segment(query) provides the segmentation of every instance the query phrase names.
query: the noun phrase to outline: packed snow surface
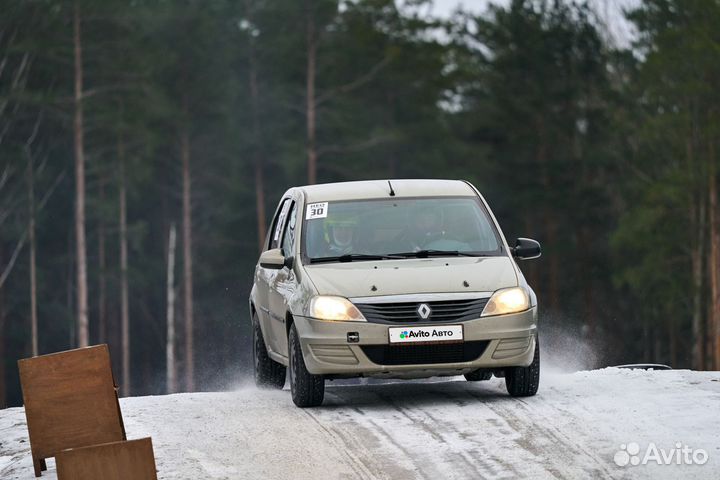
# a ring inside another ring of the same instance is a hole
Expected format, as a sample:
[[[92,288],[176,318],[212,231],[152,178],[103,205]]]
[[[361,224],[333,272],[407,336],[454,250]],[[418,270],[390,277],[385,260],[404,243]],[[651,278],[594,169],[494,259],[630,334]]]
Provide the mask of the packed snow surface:
[[[293,406],[288,391],[259,390],[249,386],[228,392],[129,398],[120,401],[129,439],[152,436],[159,475],[163,479],[371,479],[628,478],[720,478],[720,372],[650,371],[609,369],[543,376],[538,396],[518,400],[507,396],[502,379],[471,383],[461,379],[346,386],[329,382],[323,407],[303,410]],[[34,479],[24,413],[20,407],[0,411],[0,479]],[[670,465],[641,464],[650,442],[668,455],[678,445],[707,453],[705,464],[677,465],[673,455]],[[639,445],[638,465],[617,466],[631,444]],[[55,479],[55,463],[51,460],[42,478]]]

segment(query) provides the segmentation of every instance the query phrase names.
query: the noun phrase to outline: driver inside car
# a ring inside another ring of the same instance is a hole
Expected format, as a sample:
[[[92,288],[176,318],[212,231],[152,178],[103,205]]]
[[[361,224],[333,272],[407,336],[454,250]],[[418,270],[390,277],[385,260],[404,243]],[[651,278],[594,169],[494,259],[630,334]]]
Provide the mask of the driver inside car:
[[[442,239],[446,232],[443,230],[442,211],[436,208],[424,208],[415,213],[414,223],[408,236],[414,244],[413,251],[418,251],[426,247],[431,242]]]
[[[350,220],[337,220],[333,221],[327,221],[325,225],[329,231],[329,235],[325,235],[329,242],[328,250],[332,256],[338,256],[348,254],[353,252],[353,240],[355,235],[356,223]]]

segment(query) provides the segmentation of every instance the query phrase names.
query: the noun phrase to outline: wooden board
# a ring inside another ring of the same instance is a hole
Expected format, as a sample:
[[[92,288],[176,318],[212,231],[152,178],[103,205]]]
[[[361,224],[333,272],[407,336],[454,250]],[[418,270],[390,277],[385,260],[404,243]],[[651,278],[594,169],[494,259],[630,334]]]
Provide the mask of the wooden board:
[[[87,447],[64,450],[56,454],[56,461],[58,480],[94,480],[98,479],[109,480],[157,480],[156,467],[151,438],[118,442]]]
[[[44,459],[53,457],[61,450],[125,440],[125,432],[112,373],[109,352],[106,344],[20,360],[18,363],[34,467],[36,477],[45,469]]]

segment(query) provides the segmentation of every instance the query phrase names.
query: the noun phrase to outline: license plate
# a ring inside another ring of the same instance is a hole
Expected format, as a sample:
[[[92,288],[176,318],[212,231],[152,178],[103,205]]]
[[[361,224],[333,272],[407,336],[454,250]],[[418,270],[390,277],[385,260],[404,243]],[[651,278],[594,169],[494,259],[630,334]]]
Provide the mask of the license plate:
[[[421,342],[425,343],[436,342],[459,342],[463,340],[463,325],[446,325],[442,326],[404,327],[389,327],[389,339],[390,343],[414,343]]]

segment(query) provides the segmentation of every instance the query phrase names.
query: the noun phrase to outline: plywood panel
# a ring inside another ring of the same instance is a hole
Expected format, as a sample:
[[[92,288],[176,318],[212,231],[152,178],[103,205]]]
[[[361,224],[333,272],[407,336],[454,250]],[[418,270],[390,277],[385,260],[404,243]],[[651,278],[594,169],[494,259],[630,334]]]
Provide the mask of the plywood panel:
[[[61,450],[124,440],[125,434],[112,373],[109,352],[106,344],[25,359],[18,362],[28,428],[36,476],[40,476],[40,469],[44,467],[43,459],[53,457]]]
[[[58,480],[157,480],[156,467],[151,438],[118,442],[94,446],[65,450],[56,454],[56,460]]]

